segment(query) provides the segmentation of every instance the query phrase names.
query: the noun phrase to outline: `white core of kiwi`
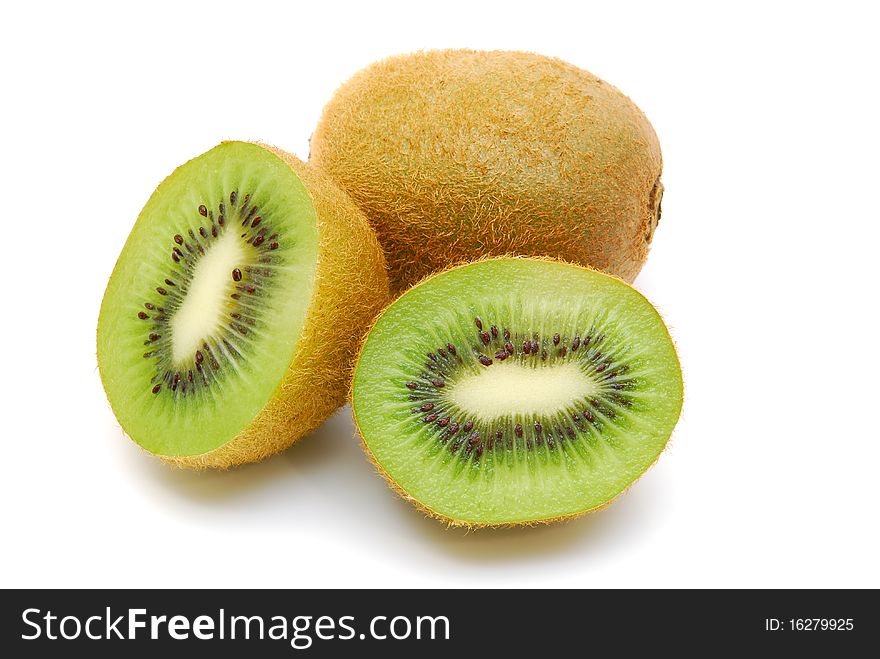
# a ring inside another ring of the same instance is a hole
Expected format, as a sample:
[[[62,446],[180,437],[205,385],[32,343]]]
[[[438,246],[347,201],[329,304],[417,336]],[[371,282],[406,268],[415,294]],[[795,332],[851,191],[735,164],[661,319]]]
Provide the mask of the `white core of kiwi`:
[[[475,372],[463,375],[448,387],[445,396],[469,416],[485,422],[518,415],[553,417],[559,410],[573,407],[574,403],[594,396],[598,390],[595,382],[575,363],[566,363],[543,366],[524,365],[517,362],[501,362]]]
[[[242,268],[246,258],[242,241],[236,231],[227,231],[222,234],[196,263],[188,289],[180,306],[170,321],[172,336],[172,359],[176,365],[190,360],[206,338],[218,332],[224,322],[223,313],[229,299],[229,295],[234,282],[232,272],[237,268]]]

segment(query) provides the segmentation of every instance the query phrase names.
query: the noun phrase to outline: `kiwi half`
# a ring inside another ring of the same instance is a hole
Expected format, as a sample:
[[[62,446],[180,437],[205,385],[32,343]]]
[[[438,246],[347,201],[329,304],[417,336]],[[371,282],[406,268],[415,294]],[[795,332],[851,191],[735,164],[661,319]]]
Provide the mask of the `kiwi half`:
[[[228,141],[179,167],[155,191],[139,216],[112,273],[101,307],[97,333],[98,366],[110,404],[124,431],[142,447],[167,460],[186,467],[223,467],[257,460],[282,449],[317,426],[344,402],[354,355],[368,325],[388,299],[387,277],[382,252],[365,218],[346,195],[326,177],[293,156],[264,145]]]
[[[326,106],[310,144],[310,159],[335,179],[361,207],[376,230],[388,260],[392,291],[399,292],[431,273],[477,257],[516,254],[552,257],[591,266],[632,281],[641,269],[660,215],[662,158],[657,136],[644,114],[619,90],[588,72],[560,60],[525,52],[441,50],[391,57],[363,69],[340,88]]]
[[[619,279],[578,266],[541,259],[501,258],[456,267],[429,278],[402,295],[381,314],[365,341],[354,372],[352,403],[355,421],[369,456],[396,489],[428,513],[455,525],[477,526],[526,524],[570,517],[603,507],[628,487],[660,456],[679,417],[682,401],[682,378],[676,351],[661,317],[644,297]]]

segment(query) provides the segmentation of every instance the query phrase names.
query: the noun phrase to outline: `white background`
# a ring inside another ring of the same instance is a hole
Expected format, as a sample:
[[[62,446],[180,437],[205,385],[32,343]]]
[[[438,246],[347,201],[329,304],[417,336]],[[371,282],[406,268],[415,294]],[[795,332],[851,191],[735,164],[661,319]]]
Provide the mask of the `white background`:
[[[2,442],[0,586],[326,586],[880,587],[877,471],[880,466],[877,259],[880,230],[877,19],[869,3],[622,3],[484,2],[400,3],[246,3],[13,3],[5,8],[0,51],[2,274]],[[686,380],[685,410],[669,448],[655,467],[607,511],[562,525],[466,534],[425,518],[391,493],[362,455],[346,409],[288,452],[260,464],[221,474],[170,470],[124,438],[102,394],[94,356],[94,331],[104,285],[135,217],[153,189],[174,167],[226,138],[267,140],[307,158],[308,139],[326,99],[354,71],[383,56],[428,47],[527,49],[561,57],[617,85],[644,109],[660,136],[665,162],[663,216],[649,261],[635,284],[661,309],[679,346]]]

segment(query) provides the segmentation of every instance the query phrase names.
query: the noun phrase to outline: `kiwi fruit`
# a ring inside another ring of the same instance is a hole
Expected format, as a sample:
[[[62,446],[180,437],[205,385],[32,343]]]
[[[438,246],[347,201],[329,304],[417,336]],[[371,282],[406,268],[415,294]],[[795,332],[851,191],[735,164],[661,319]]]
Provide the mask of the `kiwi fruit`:
[[[398,293],[430,273],[479,257],[514,254],[553,257],[597,268],[631,282],[642,268],[660,214],[662,158],[656,134],[644,114],[620,91],[586,71],[558,59],[522,52],[458,50],[439,50],[392,57],[367,67],[344,84],[327,104],[310,143],[310,160],[332,176],[366,213],[387,255],[392,292]]]
[[[388,299],[387,275],[381,249],[363,214],[329,178],[291,155],[260,143],[226,142],[179,167],[159,185],[140,214],[115,265],[102,302],[97,331],[98,368],[109,402],[124,431],[145,450],[182,467],[224,467],[260,459],[283,449],[318,425],[344,403],[356,350],[370,323]]]
[[[643,296],[620,279],[581,266],[537,258],[498,258],[458,266],[428,278],[399,297],[379,317],[365,339],[354,370],[352,400],[354,419],[369,457],[397,491],[426,512],[450,524],[475,527],[555,521],[599,509],[617,497],[656,461],[676,425],[682,405],[682,377],[676,351],[660,315]]]

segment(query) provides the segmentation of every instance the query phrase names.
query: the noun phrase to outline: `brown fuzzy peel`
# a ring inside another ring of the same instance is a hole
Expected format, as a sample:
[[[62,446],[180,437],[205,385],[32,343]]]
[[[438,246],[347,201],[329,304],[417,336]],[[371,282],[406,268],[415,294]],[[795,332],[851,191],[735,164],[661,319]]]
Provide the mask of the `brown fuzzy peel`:
[[[342,86],[326,106],[311,141],[310,159],[336,180],[365,212],[385,250],[393,292],[400,292],[423,277],[456,262],[476,257],[515,254],[552,257],[597,268],[631,282],[643,266],[660,212],[662,158],[656,134],[644,114],[619,90],[589,73],[560,60],[524,52],[456,50],[439,50],[392,57],[366,67]]]

